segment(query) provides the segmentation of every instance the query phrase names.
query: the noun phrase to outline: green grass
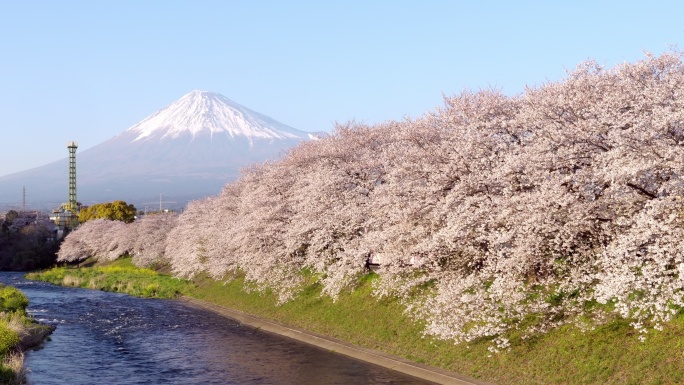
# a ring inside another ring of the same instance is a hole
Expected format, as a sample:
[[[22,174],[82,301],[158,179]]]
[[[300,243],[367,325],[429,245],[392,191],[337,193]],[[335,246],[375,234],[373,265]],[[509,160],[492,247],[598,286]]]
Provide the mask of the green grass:
[[[153,270],[135,267],[132,263],[130,257],[119,259],[110,263],[92,267],[78,268],[57,267],[49,270],[27,274],[27,278],[49,282],[58,285],[94,289],[115,292],[120,292],[139,297],[172,299],[176,298],[186,290],[188,282],[164,274],[160,274]]]
[[[28,304],[28,299],[22,292],[15,288],[10,286],[0,285],[0,356],[4,357],[19,341],[19,334],[9,326],[9,321],[16,315],[22,318],[22,323],[26,317],[25,309]]]
[[[181,281],[150,271],[137,271],[127,259],[108,266],[76,270],[59,268],[42,273],[41,278],[52,277],[56,283],[70,283],[76,286],[87,287],[90,280],[110,283],[106,285],[95,285],[100,289],[112,288],[120,292],[132,287],[134,295],[157,296],[161,293],[172,293],[167,298],[183,294],[275,321],[320,333],[359,345],[380,350],[419,362],[440,367],[497,384],[684,384],[684,316],[680,316],[665,325],[663,331],[649,331],[646,341],[642,343],[628,321],[616,318],[604,325],[585,332],[571,326],[564,326],[546,334],[524,339],[515,332],[508,336],[512,342],[510,351],[489,356],[490,341],[484,339],[467,344],[456,345],[422,335],[423,324],[415,322],[404,314],[404,306],[395,298],[377,299],[371,295],[373,280],[379,279],[373,272],[361,278],[353,291],[343,293],[336,302],[321,295],[321,286],[312,280],[294,300],[278,306],[276,296],[271,293],[246,292],[244,279],[239,276],[225,284],[205,277],[189,282]],[[149,284],[159,285],[157,290],[143,290]]]
[[[334,303],[330,298],[320,296],[320,286],[312,283],[293,301],[278,306],[276,296],[270,293],[247,293],[243,290],[244,282],[241,277],[224,284],[206,278],[197,280],[188,295],[269,319],[338,338],[355,344],[380,350],[419,362],[440,367],[498,384],[684,384],[684,337],[684,318],[680,317],[668,324],[662,332],[650,332],[645,343],[640,342],[628,321],[616,319],[591,331],[583,332],[573,326],[565,326],[546,334],[524,340],[513,332],[510,336],[512,346],[510,351],[489,356],[490,341],[485,339],[460,345],[423,336],[423,325],[412,320],[404,314],[404,306],[395,298],[377,299],[371,296],[372,281],[378,277],[371,273],[361,279],[354,291],[345,293]]]
[[[421,333],[422,325],[414,322],[404,314],[404,307],[396,299],[388,298],[377,300],[371,296],[371,282],[375,276],[365,276],[353,292],[343,293],[335,303],[329,297],[321,296],[321,287],[315,283],[308,286],[293,300],[278,306],[276,296],[271,293],[245,292],[243,278],[239,277],[227,283],[222,283],[206,278],[197,280],[187,295],[262,317],[327,335],[356,344],[372,348],[396,353],[402,350],[408,358],[422,361],[419,356],[414,354],[414,347],[424,341]],[[441,342],[441,345],[451,347],[453,344]]]
[[[19,290],[10,286],[0,285],[0,384],[19,384],[24,383],[23,354],[16,355],[16,351],[32,347],[42,342],[51,331],[51,327],[37,324],[25,313],[29,302],[26,296]]]

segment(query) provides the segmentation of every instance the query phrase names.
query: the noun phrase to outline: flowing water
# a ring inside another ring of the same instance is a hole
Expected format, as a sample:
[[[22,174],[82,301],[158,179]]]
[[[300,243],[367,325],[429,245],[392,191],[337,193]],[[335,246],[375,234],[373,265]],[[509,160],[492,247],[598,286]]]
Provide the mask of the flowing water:
[[[252,384],[256,385],[271,384],[323,385],[328,384],[425,384],[426,382],[383,368],[245,326],[233,320],[175,301],[134,298],[121,294],[82,289],[60,287],[45,283],[24,280],[21,273],[0,273],[0,283],[12,285],[20,289],[28,296],[30,303],[28,310],[37,320],[56,326],[56,330],[42,348],[27,354],[25,365],[29,369],[28,378],[32,385],[154,384]]]

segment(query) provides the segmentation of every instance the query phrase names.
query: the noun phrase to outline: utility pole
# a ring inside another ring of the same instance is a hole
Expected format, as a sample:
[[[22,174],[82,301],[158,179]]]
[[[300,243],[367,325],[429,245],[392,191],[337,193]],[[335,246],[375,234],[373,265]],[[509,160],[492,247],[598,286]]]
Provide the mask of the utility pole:
[[[24,211],[26,207],[26,190],[25,186],[23,186],[22,193],[22,211]]]

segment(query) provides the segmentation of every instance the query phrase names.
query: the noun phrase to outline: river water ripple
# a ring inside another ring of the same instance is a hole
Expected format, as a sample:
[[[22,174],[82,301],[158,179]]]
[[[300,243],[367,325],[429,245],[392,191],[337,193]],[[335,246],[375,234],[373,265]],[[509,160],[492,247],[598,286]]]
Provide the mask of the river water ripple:
[[[21,273],[9,273],[1,272],[0,282],[17,287],[27,295],[30,301],[29,312],[39,321],[57,326],[56,330],[40,350],[27,352],[26,361],[29,382],[33,385],[162,384],[309,385],[399,384],[403,385],[426,384],[421,380],[311,346],[244,326],[235,321],[204,310],[188,306],[179,301],[134,298],[126,295],[92,290],[60,287],[45,283],[24,280]]]

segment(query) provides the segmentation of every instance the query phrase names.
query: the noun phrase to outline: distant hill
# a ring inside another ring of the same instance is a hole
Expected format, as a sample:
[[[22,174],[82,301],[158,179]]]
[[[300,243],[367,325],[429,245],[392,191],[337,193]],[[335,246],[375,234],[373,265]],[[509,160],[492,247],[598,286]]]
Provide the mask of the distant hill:
[[[249,109],[219,94],[203,91],[192,91],[113,138],[77,154],[77,173],[78,201],[86,205],[118,199],[126,200],[142,210],[145,206],[158,207],[161,196],[165,208],[183,207],[189,200],[218,193],[225,183],[237,177],[241,168],[250,164],[278,158],[290,148],[303,141],[317,138],[321,133],[309,133],[295,129]],[[67,200],[68,158],[32,169],[0,177],[0,185],[4,191],[17,191],[16,197],[0,196],[0,206],[18,204],[24,185],[27,192],[27,206],[42,208],[54,208]],[[65,155],[67,154],[66,141],[79,138],[65,138]]]

